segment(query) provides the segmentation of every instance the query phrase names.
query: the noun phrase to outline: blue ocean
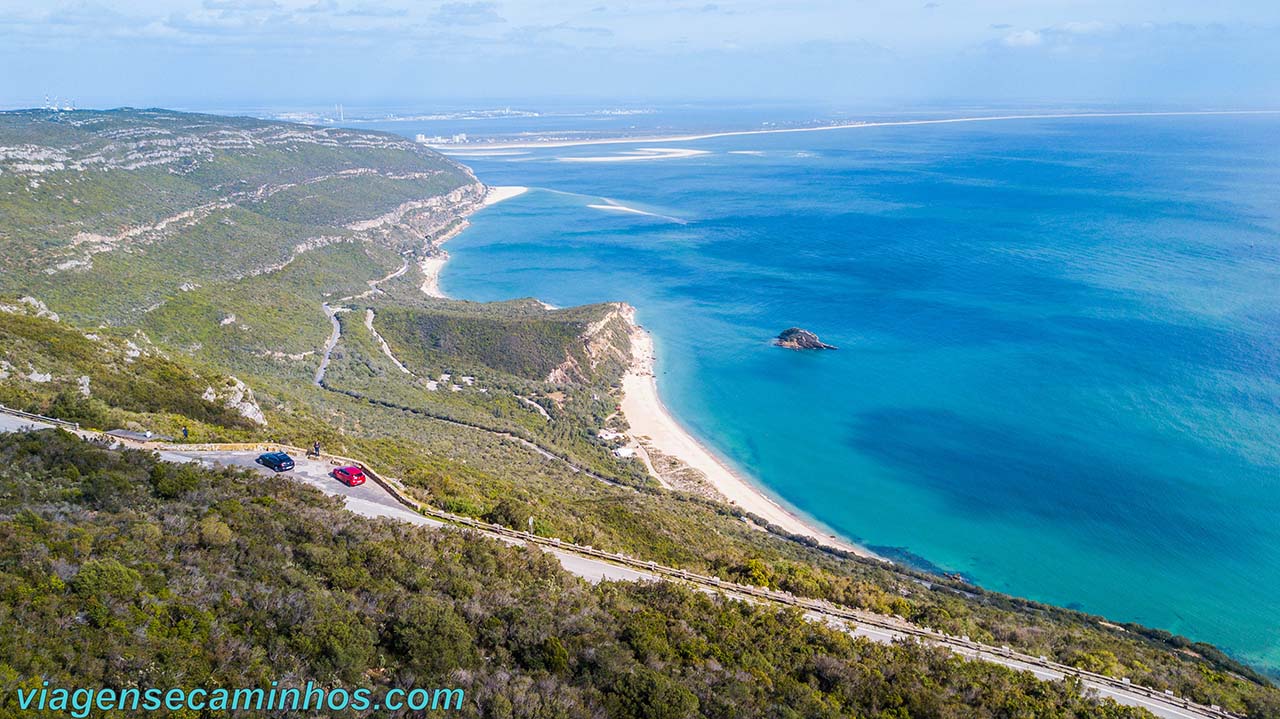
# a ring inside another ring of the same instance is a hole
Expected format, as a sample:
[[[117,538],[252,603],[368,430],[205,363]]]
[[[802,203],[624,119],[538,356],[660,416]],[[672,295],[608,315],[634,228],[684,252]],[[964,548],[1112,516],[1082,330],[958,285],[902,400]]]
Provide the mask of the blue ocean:
[[[730,137],[656,145],[600,145],[459,155],[487,184],[536,188],[475,215],[472,227],[452,241],[441,288],[451,296],[484,301],[533,296],[559,306],[620,299],[632,303],[657,342],[659,386],[667,406],[694,434],[782,501],[851,539],[892,557],[962,575],[987,588],[1160,628],[1218,645],[1257,667],[1280,670],[1280,118],[1236,116],[1030,120]],[[811,329],[840,350],[808,353],[772,348],[770,338],[791,325]],[[693,156],[615,161],[655,147],[704,152]]]

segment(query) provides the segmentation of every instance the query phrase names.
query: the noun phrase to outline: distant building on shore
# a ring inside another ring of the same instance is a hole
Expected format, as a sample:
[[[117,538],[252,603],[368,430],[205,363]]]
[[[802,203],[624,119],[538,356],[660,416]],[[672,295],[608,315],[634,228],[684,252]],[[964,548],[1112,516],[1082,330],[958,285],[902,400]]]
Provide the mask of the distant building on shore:
[[[445,137],[440,135],[428,136],[422,133],[418,133],[415,137],[415,141],[419,143],[436,145],[445,144],[462,144],[468,142],[468,137],[466,133],[457,133],[449,137]]]

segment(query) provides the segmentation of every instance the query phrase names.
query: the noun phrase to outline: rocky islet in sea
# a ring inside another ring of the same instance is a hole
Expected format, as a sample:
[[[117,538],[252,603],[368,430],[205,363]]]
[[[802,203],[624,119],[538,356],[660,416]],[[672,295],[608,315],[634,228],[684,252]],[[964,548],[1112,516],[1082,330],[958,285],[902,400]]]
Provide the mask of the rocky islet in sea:
[[[835,346],[822,342],[815,333],[798,327],[792,327],[781,332],[774,340],[775,345],[783,348],[799,350],[836,350]]]

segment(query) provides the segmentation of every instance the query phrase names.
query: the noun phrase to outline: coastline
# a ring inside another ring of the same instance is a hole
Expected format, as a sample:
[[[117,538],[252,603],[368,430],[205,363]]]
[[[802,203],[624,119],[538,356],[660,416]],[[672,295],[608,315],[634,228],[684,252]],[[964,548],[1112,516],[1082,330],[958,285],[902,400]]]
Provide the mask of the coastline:
[[[1025,114],[869,122],[862,121],[820,126],[731,131],[680,135],[623,137],[571,140],[492,142],[469,143],[465,145],[445,144],[428,144],[430,148],[446,154],[453,149],[461,152],[512,149],[557,148],[596,145],[674,143],[729,137],[816,132],[868,128],[1047,119],[1210,116],[1229,115],[1263,115],[1280,114],[1280,110],[1208,110],[1204,111],[1128,112],[1107,113],[1103,112]],[[653,157],[631,159],[656,159]]]
[[[523,194],[530,189],[525,186],[516,186],[492,186],[488,187],[486,194],[481,203],[481,207],[487,207]]]
[[[651,335],[634,321],[634,308],[624,306],[624,316],[630,328],[631,360],[622,382],[621,410],[630,427],[627,435],[631,442],[642,447],[650,447],[702,473],[710,486],[731,504],[793,534],[807,536],[824,545],[865,557],[883,559],[865,548],[843,539],[817,524],[778,504],[754,484],[730,467],[694,437],[674,418],[661,401],[654,374],[655,355]],[[447,298],[439,286],[439,275],[449,258],[448,253],[438,249],[437,253],[419,262],[425,278],[421,290],[430,297]],[[529,188],[520,186],[489,187],[477,210],[523,194]],[[437,247],[466,229],[469,224],[465,219],[435,243]],[[666,485],[649,460],[647,452],[641,452],[641,458],[656,480]],[[554,307],[543,303],[548,310]]]
[[[436,253],[421,260],[419,266],[424,278],[420,289],[425,294],[436,299],[445,299],[448,297],[439,288],[439,276],[449,257],[448,253],[439,247],[460,233],[470,225],[464,217],[454,228],[434,242]],[[488,186],[485,195],[476,210],[483,209],[527,192],[529,188],[524,186]]]
[[[870,558],[883,559],[865,548],[844,540],[774,501],[753,483],[730,467],[694,437],[674,418],[661,401],[654,372],[655,356],[651,335],[634,321],[634,309],[626,316],[631,326],[630,338],[632,351],[631,363],[622,381],[623,395],[621,410],[630,427],[627,434],[632,442],[643,447],[651,447],[701,472],[708,483],[730,503],[794,534],[810,537],[822,544]]]

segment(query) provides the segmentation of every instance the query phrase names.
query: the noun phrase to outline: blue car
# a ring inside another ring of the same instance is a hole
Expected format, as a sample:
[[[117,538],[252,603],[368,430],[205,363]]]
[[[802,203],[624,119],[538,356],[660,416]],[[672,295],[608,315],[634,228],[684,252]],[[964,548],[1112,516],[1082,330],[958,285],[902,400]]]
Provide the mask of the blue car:
[[[269,452],[261,455],[257,458],[256,462],[276,472],[280,472],[292,470],[295,465],[294,460],[287,454],[283,452]]]

